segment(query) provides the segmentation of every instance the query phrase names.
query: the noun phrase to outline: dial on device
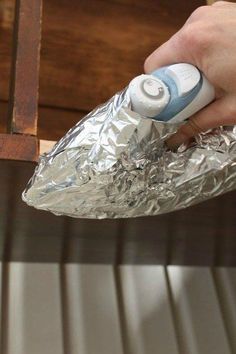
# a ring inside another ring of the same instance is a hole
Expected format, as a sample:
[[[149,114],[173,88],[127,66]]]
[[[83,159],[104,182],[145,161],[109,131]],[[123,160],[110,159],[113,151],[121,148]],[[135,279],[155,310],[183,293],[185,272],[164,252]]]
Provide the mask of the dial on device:
[[[129,87],[132,109],[140,115],[162,121],[182,121],[189,117],[214,100],[215,96],[215,92],[214,88],[200,71],[193,65],[185,63],[180,63],[158,69],[149,75],[144,74],[136,77],[130,82]]]

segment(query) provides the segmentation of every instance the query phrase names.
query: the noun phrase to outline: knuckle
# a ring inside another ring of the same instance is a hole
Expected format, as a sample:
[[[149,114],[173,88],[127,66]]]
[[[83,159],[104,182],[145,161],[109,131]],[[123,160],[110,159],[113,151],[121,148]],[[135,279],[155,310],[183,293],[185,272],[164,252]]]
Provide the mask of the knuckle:
[[[230,4],[230,2],[224,1],[217,1],[213,3],[212,6],[222,6]]]
[[[208,31],[210,30],[203,24],[201,23],[197,23],[195,24],[191,24],[185,27],[182,34],[182,39],[184,42],[186,47],[190,50],[197,51],[201,51],[208,48],[207,47],[212,43],[212,31]]]
[[[184,42],[185,46],[185,47],[190,48],[194,46],[199,39],[194,30],[194,26],[193,25],[189,25],[184,28],[180,35],[181,35],[181,40]]]
[[[209,6],[205,5],[204,5],[202,6],[201,6],[194,10],[192,14],[190,15],[190,19],[192,20],[196,20],[200,18],[201,18],[207,14],[208,14],[209,10]]]

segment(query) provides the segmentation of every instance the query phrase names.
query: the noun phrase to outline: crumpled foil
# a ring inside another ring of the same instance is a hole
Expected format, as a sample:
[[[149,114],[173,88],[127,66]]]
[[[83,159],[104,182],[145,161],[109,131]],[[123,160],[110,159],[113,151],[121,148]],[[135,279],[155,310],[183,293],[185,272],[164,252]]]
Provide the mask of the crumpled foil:
[[[190,146],[182,146],[175,152],[168,150],[164,141],[178,129],[179,124],[159,122],[139,115],[131,111],[129,92],[127,88],[112,97],[109,101],[94,110],[72,128],[68,132],[53,148],[50,152],[41,156],[34,174],[22,195],[23,200],[28,204],[36,208],[50,211],[55,214],[81,218],[125,218],[159,214],[181,209],[236,188],[236,127],[221,128],[199,135]]]

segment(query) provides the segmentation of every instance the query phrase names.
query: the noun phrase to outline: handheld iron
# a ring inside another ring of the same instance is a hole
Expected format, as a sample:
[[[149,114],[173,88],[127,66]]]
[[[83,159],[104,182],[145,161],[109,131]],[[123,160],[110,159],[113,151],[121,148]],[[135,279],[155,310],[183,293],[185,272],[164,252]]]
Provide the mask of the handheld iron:
[[[160,68],[149,75],[144,74],[136,77],[129,83],[129,88],[132,110],[141,115],[155,120],[169,122],[180,122],[186,119],[214,100],[215,96],[215,92],[214,88],[202,73],[193,65],[185,63],[180,63]]]

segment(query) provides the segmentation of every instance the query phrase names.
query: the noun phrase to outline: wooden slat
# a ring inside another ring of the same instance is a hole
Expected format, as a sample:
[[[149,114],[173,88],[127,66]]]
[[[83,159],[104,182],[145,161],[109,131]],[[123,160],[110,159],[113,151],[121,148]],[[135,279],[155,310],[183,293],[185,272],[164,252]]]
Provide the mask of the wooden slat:
[[[169,226],[170,222],[170,215],[160,215],[162,216],[128,219],[123,221],[122,239],[120,239],[120,257],[119,263],[136,263],[136,259],[140,259],[138,263],[145,264],[151,264],[160,263],[164,264],[169,261],[169,257],[170,243],[169,245],[170,230]]]
[[[66,109],[62,109],[46,107],[39,106],[38,113],[39,117],[38,119],[37,138],[45,140],[53,140],[57,141],[65,135],[67,131],[85,116],[89,112],[83,111],[74,110]],[[0,133],[6,133],[7,121],[7,102],[3,101],[0,101]]]
[[[0,97],[8,100],[9,96],[9,90],[10,74],[11,70],[10,66],[12,57],[12,35],[13,31],[14,13],[14,5],[15,1],[11,0],[0,0],[0,38],[1,36],[0,47],[1,58],[0,67],[0,76],[1,80],[0,91],[1,92]],[[0,120],[2,115],[2,111],[0,108]],[[6,131],[4,128],[4,132]]]
[[[185,264],[192,265],[196,265],[194,259],[198,253],[201,262],[200,265],[207,266],[217,264],[217,259],[218,245],[223,237],[224,233],[221,228],[220,231],[221,237],[218,232],[219,231],[217,222],[221,222],[220,212],[220,208],[223,203],[218,199],[214,198],[203,203],[172,214],[169,225],[169,232],[172,245],[169,256],[169,264],[182,264],[181,260],[185,259]],[[230,227],[231,241],[236,240],[233,236],[233,217],[230,222]],[[230,195],[222,197],[226,199],[231,199]]]
[[[29,161],[34,162],[38,161],[38,141],[36,137],[29,136],[25,135],[20,135],[0,134],[0,159],[5,160],[10,160]]]
[[[63,253],[62,262],[69,262],[78,263],[115,264],[117,261],[117,254],[119,254],[119,246],[120,238],[122,238],[122,231],[119,220],[99,220],[85,219],[67,218],[65,234],[65,243],[63,249]]]
[[[214,270],[214,274],[221,308],[228,334],[231,347],[232,353],[236,353],[236,294],[236,268],[218,268]]]
[[[9,266],[9,279],[8,304],[5,334],[5,349],[4,354],[50,354],[54,353],[59,354],[63,354],[63,344],[60,288],[59,265],[12,263]]]
[[[187,268],[175,266],[176,267],[168,267],[168,273],[174,309],[178,335],[180,340],[180,350],[181,354],[231,354],[226,332],[220,310],[218,299],[211,272],[209,268]]]
[[[36,135],[37,131],[37,116],[38,94],[39,55],[40,50],[41,28],[41,10],[42,0],[16,0],[14,38],[14,48],[12,60],[11,84],[10,91],[9,120],[9,132]]]
[[[8,107],[7,102],[1,102],[0,100],[0,134],[7,133],[7,111]]]
[[[4,323],[3,321],[4,319],[2,308],[2,297],[4,289],[3,286],[3,273],[2,275],[3,269],[2,262],[0,262],[0,348],[2,348],[2,338]]]
[[[150,266],[123,266],[119,268],[124,310],[124,331],[126,350],[128,354],[175,354],[179,353],[177,343],[168,290],[164,267]]]
[[[65,265],[65,270],[66,304],[67,320],[67,330],[66,352],[72,354],[95,354],[100,353],[119,354],[123,353],[116,293],[113,269],[112,266],[72,265]]]
[[[65,232],[65,218],[61,217],[57,217],[49,213],[43,212],[27,206],[21,199],[21,194],[33,173],[35,167],[34,163],[19,161],[6,161],[0,161],[0,213],[1,225],[5,225],[5,228],[1,229],[0,246],[0,253],[1,259],[7,260],[39,262],[58,262],[61,260],[64,242],[64,238],[68,235]]]
[[[48,152],[52,149],[56,142],[55,141],[41,140],[40,141],[40,145],[39,150],[41,155],[42,154]]]
[[[235,266],[234,261],[236,254],[236,242],[231,242],[234,240],[236,241],[236,232],[235,234],[236,226],[236,217],[235,219],[236,211],[236,207],[235,198],[231,198],[232,194],[224,197],[224,201],[218,204],[218,211],[214,218],[212,214],[212,216],[215,220],[215,226],[211,229],[215,229],[216,235],[215,259],[215,263],[227,266]]]
[[[10,209],[10,205],[8,204],[10,197],[9,192],[9,188],[6,187],[9,183],[9,176],[7,172],[6,171],[0,170],[0,183],[2,187],[0,187],[0,194],[1,192],[0,201],[0,230],[1,236],[0,241],[1,239],[0,246],[0,252],[1,260],[3,257],[3,252],[5,244],[5,239],[7,236],[8,231],[7,230],[11,221],[11,216],[9,213]],[[0,164],[0,169],[1,169],[1,165]]]

